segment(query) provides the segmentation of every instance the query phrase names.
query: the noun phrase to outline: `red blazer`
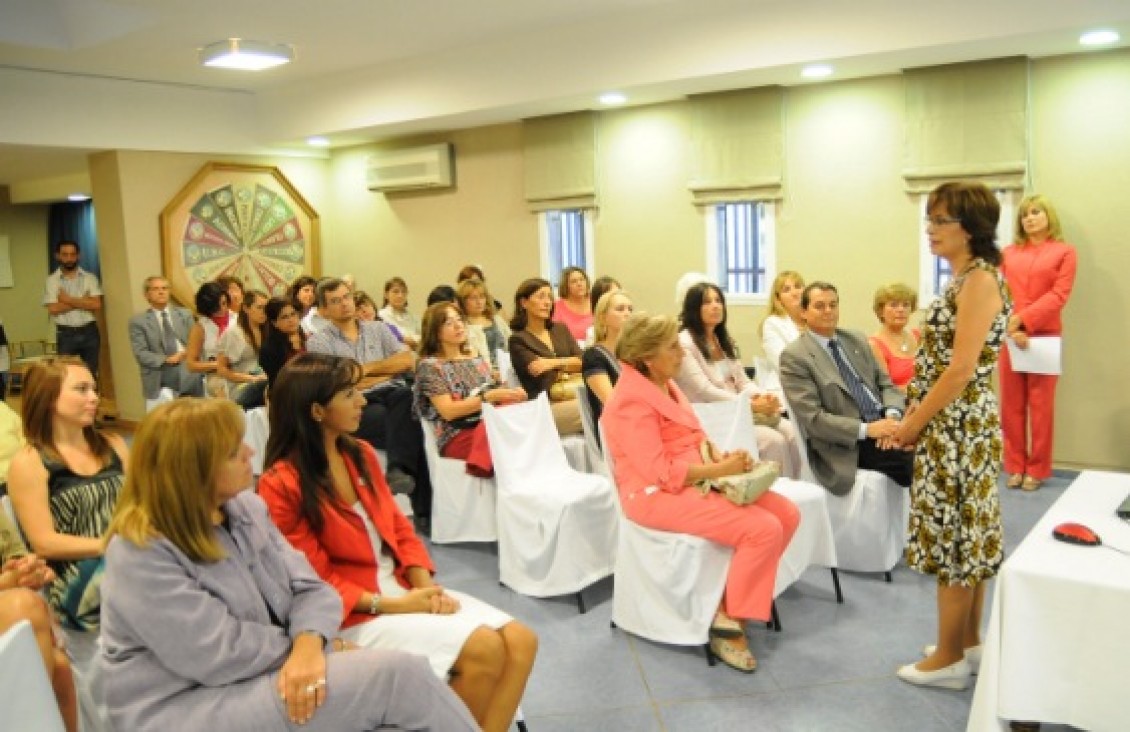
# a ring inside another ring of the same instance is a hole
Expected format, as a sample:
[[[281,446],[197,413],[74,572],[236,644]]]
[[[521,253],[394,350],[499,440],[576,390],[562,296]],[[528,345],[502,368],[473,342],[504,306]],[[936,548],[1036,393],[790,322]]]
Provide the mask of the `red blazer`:
[[[668,395],[631,366],[624,364],[622,372],[600,418],[614,466],[616,482],[623,498],[652,485],[675,494],[686,488],[688,466],[703,463],[698,448],[707,437],[683,392],[670,380],[667,385]]]
[[[338,591],[343,601],[343,628],[373,619],[366,613],[355,613],[353,609],[364,592],[380,592],[377,582],[377,562],[363,522],[351,509],[339,501],[339,506],[326,506],[324,510],[324,526],[321,534],[316,534],[300,512],[301,496],[296,468],[289,460],[279,460],[260,477],[258,492],[267,505],[272,519],[293,546],[304,554],[319,576]],[[409,588],[404,572],[411,566],[420,566],[434,573],[434,566],[423,543],[418,538],[411,523],[399,510],[387,485],[373,449],[363,441],[360,445],[375,486],[367,487],[352,462],[346,457],[346,466],[360,501],[395,560],[397,579],[403,587]]]
[[[1071,292],[1076,274],[1077,261],[1075,249],[1070,245],[1054,239],[1037,244],[1011,245],[1003,250],[1002,270],[1013,298],[1013,312],[1020,317],[1029,336],[1062,334],[1061,314]]]

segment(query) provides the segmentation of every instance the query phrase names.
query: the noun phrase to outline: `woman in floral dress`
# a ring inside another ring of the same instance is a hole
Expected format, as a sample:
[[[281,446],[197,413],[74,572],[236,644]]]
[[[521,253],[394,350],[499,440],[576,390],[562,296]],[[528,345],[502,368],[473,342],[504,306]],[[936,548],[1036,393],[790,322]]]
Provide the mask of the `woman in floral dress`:
[[[943,295],[931,304],[926,318],[922,345],[916,359],[915,374],[908,387],[908,412],[891,442],[896,446],[916,445],[907,562],[913,569],[938,577],[938,645],[927,647],[925,660],[899,668],[898,676],[909,683],[964,690],[980,654],[980,626],[986,580],[996,575],[1004,557],[997,480],[1003,451],[998,407],[990,382],[1011,307],[1007,288],[997,267],[1002,259],[994,238],[1000,210],[994,194],[980,183],[946,183],[929,194],[926,225],[932,253],[947,260],[956,274]]]

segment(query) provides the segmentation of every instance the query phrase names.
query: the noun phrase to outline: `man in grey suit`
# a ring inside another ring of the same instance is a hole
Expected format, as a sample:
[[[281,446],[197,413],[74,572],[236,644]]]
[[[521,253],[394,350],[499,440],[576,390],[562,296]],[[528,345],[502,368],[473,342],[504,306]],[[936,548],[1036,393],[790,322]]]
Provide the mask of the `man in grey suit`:
[[[149,402],[158,398],[161,389],[167,387],[177,395],[196,396],[204,395],[201,375],[188,372],[184,362],[185,356],[184,346],[187,342],[189,332],[194,322],[192,314],[188,310],[169,304],[169,282],[161,276],[149,276],[144,283],[144,294],[150,306],[147,310],[131,317],[128,325],[131,348],[140,368],[144,398]]]
[[[909,486],[912,470],[912,453],[898,449],[886,449],[905,408],[905,399],[875,360],[864,335],[838,328],[839,302],[837,288],[826,282],[813,282],[803,291],[801,304],[808,329],[784,350],[780,359],[780,378],[793,416],[804,430],[811,466],[818,481],[835,495],[845,495],[852,489],[858,467],[881,472],[902,486]]]

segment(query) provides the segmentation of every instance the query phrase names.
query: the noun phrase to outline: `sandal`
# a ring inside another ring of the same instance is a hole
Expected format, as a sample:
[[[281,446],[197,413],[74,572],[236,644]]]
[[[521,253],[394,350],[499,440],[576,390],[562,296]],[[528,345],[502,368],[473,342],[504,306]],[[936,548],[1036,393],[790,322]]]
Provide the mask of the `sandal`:
[[[1027,492],[1032,492],[1038,490],[1041,486],[1043,481],[1031,476],[1027,476],[1022,480],[1021,489]]]
[[[1020,473],[1010,475],[1007,481],[1006,486],[1011,489],[1017,489],[1021,487],[1025,479],[1024,474]]]
[[[756,670],[757,662],[748,648],[739,648],[723,638],[712,638],[709,645],[711,653],[719,660],[728,666],[743,673],[752,673]]]
[[[710,638],[725,638],[730,639],[744,637],[744,629],[740,622],[727,616],[717,613],[714,618],[709,630],[709,634]]]

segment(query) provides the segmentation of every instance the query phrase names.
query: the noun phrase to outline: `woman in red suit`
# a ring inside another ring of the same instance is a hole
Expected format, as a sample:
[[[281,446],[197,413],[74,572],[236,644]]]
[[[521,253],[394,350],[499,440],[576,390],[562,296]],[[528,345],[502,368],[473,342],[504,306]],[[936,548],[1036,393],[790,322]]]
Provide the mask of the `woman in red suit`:
[[[441,587],[433,581],[433,564],[423,543],[396,506],[372,447],[349,436],[357,429],[365,400],[356,387],[362,367],[351,359],[319,354],[302,354],[283,367],[271,392],[271,430],[266,452],[267,469],[257,487],[279,529],[298,550],[304,553],[319,576],[338,591],[344,606],[342,638],[365,648],[391,648],[427,656],[435,674],[448,680],[485,732],[502,732],[510,726],[532,668],[537,644],[535,633],[502,612],[470,596]]]
[[[715,491],[702,495],[691,486],[698,480],[739,474],[753,468],[753,460],[744,449],[724,454],[710,446],[715,462],[705,465],[699,447],[707,439],[689,402],[674,381],[684,356],[676,322],[671,316],[634,315],[625,323],[616,349],[623,370],[600,418],[626,517],[650,529],[695,535],[734,548],[722,601],[710,631],[710,648],[726,665],[750,673],[757,667],[745,637],[742,620],[770,617],[777,566],[799,523],[799,511],[788,499],[769,490],[751,505],[737,506]]]
[[[1019,348],[1025,349],[1031,336],[1060,336],[1062,330],[1061,313],[1070,295],[1076,274],[1076,254],[1074,248],[1063,241],[1060,223],[1053,207],[1043,195],[1035,194],[1023,199],[1017,211],[1015,242],[1003,251],[1002,269],[1012,294],[1014,307],[1006,332]],[[1051,475],[1054,419],[1054,395],[1058,376],[1013,371],[1007,349],[1002,349],[1000,363],[1001,407],[1004,438],[1004,469],[1009,474],[1008,487],[1034,491]]]

